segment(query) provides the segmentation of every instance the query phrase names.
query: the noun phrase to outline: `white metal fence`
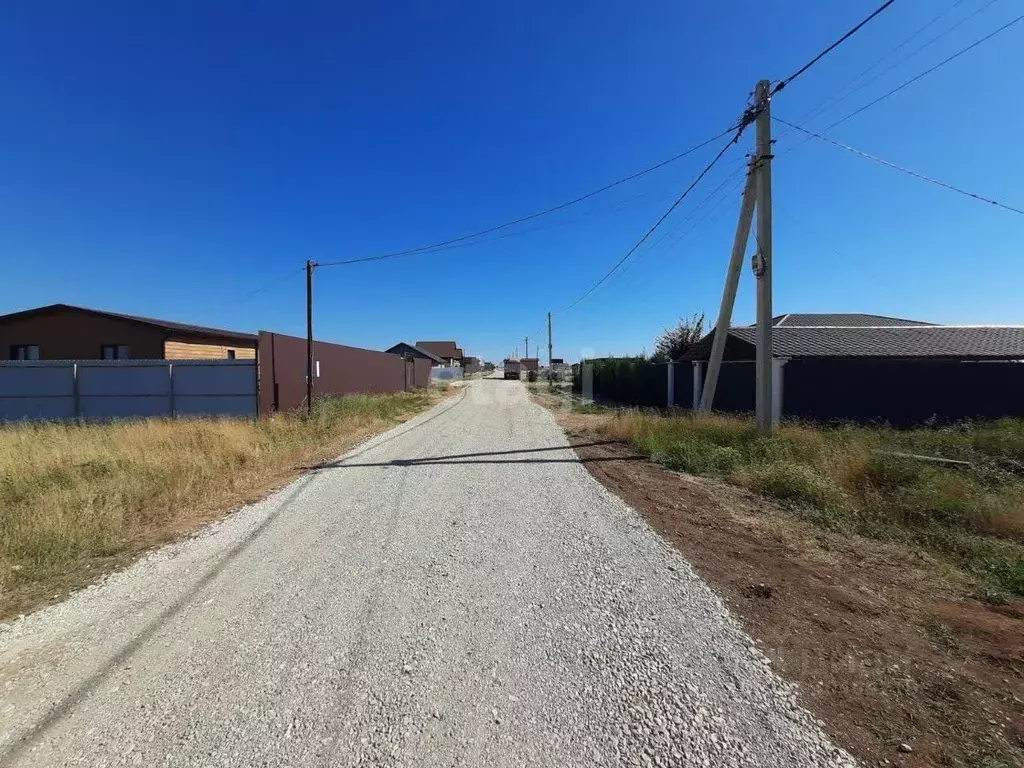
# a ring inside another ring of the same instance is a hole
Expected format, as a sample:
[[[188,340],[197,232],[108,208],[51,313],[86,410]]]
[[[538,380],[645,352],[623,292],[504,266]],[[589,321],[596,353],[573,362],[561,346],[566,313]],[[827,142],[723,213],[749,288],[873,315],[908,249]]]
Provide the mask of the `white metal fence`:
[[[0,361],[0,420],[75,420],[97,421],[124,418],[195,416],[255,416],[257,412],[257,376],[255,360],[142,360]]]
[[[463,378],[463,368],[460,366],[432,366],[430,375],[432,380],[454,380]]]

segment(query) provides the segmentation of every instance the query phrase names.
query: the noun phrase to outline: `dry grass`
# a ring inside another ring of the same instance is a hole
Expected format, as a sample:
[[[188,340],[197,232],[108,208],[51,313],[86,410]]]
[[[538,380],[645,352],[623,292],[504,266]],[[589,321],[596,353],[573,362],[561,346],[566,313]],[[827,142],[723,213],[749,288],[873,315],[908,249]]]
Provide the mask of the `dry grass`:
[[[227,419],[153,420],[91,425],[59,424],[24,424],[0,429],[0,617],[23,612],[128,561],[147,548],[172,540],[233,508],[256,499],[295,476],[302,465],[336,456],[350,445],[399,423],[431,402],[433,396],[424,392],[390,395],[359,395],[322,401],[310,419],[298,414],[283,414],[257,421]]]
[[[600,420],[595,429],[605,437],[625,441],[671,469],[724,479],[788,503],[799,515],[822,527],[907,543],[946,560],[980,580],[995,598],[999,593],[1024,594],[1024,421],[1010,420],[944,429],[896,430],[853,426],[826,429],[804,424],[784,424],[770,438],[758,435],[749,419],[716,415],[700,419],[624,409]],[[891,455],[885,451],[912,453],[969,461],[969,467],[934,464]]]

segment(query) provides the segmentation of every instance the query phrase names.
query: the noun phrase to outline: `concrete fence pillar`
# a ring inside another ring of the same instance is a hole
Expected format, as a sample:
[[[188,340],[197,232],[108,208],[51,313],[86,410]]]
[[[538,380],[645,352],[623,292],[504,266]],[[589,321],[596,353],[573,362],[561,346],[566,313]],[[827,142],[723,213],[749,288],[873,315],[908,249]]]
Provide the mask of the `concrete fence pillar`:
[[[585,402],[593,402],[594,398],[594,383],[593,381],[594,369],[592,364],[582,364],[582,397]]]
[[[675,386],[674,363],[668,361],[667,366],[667,401],[666,405],[669,410],[674,406],[675,400]]]
[[[788,358],[772,358],[772,393],[771,418],[773,426],[778,424],[783,414],[784,376],[784,366],[788,362]]]
[[[692,365],[693,385],[693,390],[692,407],[694,411],[699,410],[702,395],[702,391],[704,380],[704,373],[705,363],[702,361],[693,361]]]

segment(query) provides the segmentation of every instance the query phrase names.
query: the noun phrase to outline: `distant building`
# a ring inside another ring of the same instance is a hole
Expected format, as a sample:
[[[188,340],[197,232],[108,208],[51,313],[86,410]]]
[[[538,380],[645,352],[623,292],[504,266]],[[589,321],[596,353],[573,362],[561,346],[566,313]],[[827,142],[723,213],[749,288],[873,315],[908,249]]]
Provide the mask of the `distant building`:
[[[413,358],[419,358],[431,360],[432,365],[446,365],[445,361],[441,358],[429,351],[405,342],[400,342],[384,351],[386,352],[403,356],[409,356]]]
[[[444,361],[444,365],[462,365],[463,350],[458,347],[456,341],[417,341],[415,347],[421,350],[429,352]]]
[[[523,370],[528,371],[532,370],[537,372],[539,369],[539,359],[535,357],[533,358],[520,358],[520,362]]]

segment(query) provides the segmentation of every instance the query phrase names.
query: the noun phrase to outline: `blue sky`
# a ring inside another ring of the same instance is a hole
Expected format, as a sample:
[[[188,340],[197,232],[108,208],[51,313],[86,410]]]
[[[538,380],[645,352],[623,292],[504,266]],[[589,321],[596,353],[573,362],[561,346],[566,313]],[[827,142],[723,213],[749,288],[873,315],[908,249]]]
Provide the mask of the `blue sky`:
[[[424,2],[344,4],[333,2],[22,2],[0,9],[0,253],[6,278],[0,313],[57,301],[237,329],[304,333],[303,261],[361,257],[447,239],[560,203],[681,151],[721,131],[738,116],[756,80],[786,76],[877,5],[876,0],[839,3],[797,0],[763,3],[599,2]],[[1024,323],[1024,218],[928,185],[813,140],[783,155],[802,140],[776,125],[775,309],[785,311],[865,311],[954,323]],[[467,352],[498,360],[524,335],[541,331],[545,313],[568,305],[622,256],[714,154],[710,148],[552,217],[537,220],[468,248],[317,272],[317,336],[374,349],[417,338],[456,338]],[[1024,21],[833,131],[840,141],[1017,207],[1024,207],[1024,161],[1017,137],[1024,115],[1016,74],[1024,70]],[[751,131],[653,237],[634,264],[567,313],[555,313],[556,356],[638,352],[680,315],[716,312],[739,199],[738,175],[698,210],[695,206],[740,167],[754,139]],[[968,23],[807,125],[819,129],[1017,16],[1021,5],[1010,0],[900,0],[777,97],[774,114],[796,121],[939,13],[950,12],[890,60],[894,61],[985,5]],[[753,285],[745,269],[734,321],[753,319]]]

